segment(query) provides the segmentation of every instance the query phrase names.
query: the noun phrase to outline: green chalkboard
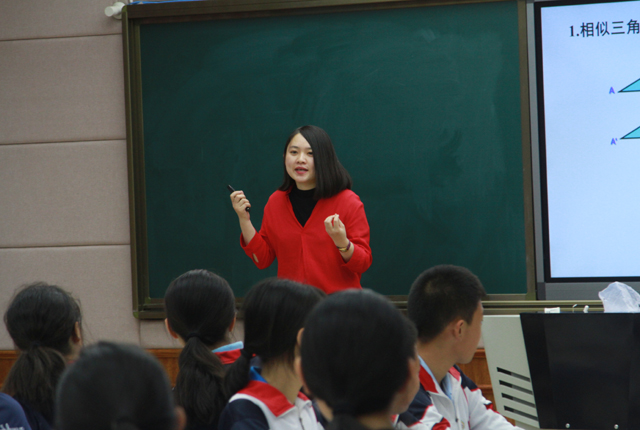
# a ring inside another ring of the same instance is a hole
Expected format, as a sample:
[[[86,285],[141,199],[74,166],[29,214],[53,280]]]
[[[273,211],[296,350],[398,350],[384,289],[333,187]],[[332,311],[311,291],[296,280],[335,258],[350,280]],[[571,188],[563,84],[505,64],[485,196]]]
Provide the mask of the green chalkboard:
[[[252,17],[240,17],[182,22],[147,22],[138,24],[143,130],[138,146],[144,178],[133,179],[144,184],[144,223],[138,223],[137,244],[148,259],[138,257],[137,273],[147,273],[149,298],[162,298],[171,279],[190,269],[204,267],[226,277],[239,298],[258,280],[276,274],[276,264],[260,272],[240,248],[238,219],[231,207],[226,184],[245,191],[252,203],[251,219],[259,229],[263,205],[282,180],[282,152],[287,135],[299,125],[314,124],[328,130],[340,159],[354,180],[353,189],[363,201],[371,229],[372,266],[362,277],[362,285],[388,295],[405,295],[418,273],[435,264],[449,263],[467,266],[481,278],[489,294],[523,294],[527,293],[518,28],[518,5],[513,1],[483,3]]]

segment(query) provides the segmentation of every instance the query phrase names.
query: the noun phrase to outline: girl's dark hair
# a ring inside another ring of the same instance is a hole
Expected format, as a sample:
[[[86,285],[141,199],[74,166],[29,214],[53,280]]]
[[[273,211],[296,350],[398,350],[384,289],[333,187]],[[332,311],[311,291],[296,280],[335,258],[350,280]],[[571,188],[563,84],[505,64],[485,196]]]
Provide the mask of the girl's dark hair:
[[[186,343],[179,357],[179,372],[177,376],[174,394],[177,404],[184,408],[188,418],[189,426],[211,424],[217,422],[226,400],[223,394],[223,381],[225,369],[218,356],[211,352],[211,347],[224,339],[235,316],[235,300],[233,292],[225,279],[206,270],[193,270],[182,275],[173,281],[168,288],[165,295],[165,307],[169,325]]]
[[[174,430],[177,422],[169,381],[163,368],[155,358],[137,346],[105,342],[100,342],[84,349],[78,360],[67,369],[61,378],[56,397],[56,430],[132,430],[137,429]]]
[[[229,397],[245,387],[249,381],[250,361],[253,355],[257,355],[265,365],[274,360],[282,360],[293,367],[298,332],[303,327],[307,316],[317,303],[321,301],[326,295],[320,290],[311,286],[280,278],[268,278],[255,285],[245,296],[242,308],[244,315],[244,348],[241,356],[229,369],[225,378],[225,386]]]
[[[415,346],[416,334],[412,325],[387,299],[369,290],[349,290],[332,295],[315,308],[307,320],[302,338],[301,351],[302,372],[307,386],[313,395],[324,401],[332,408],[334,417],[328,429],[359,429],[364,427],[355,420],[358,416],[387,410],[396,394],[406,381],[409,374],[408,359],[416,357]]]
[[[78,302],[68,293],[60,287],[43,283],[34,283],[20,290],[10,303],[4,317],[6,327],[14,343],[20,352],[3,385],[2,391],[27,404],[37,411],[50,423],[53,419],[53,409],[56,384],[66,366],[65,356],[71,352],[70,340],[75,334],[75,324],[81,322],[81,314]]]
[[[316,185],[314,197],[317,200],[334,196],[343,190],[352,188],[352,180],[348,172],[341,164],[336,154],[331,140],[329,136],[322,128],[311,125],[307,125],[298,128],[292,132],[287,141],[284,148],[284,155],[286,156],[288,146],[291,141],[297,134],[301,134],[312,147],[316,178]],[[283,183],[278,189],[285,192],[295,185],[295,181],[288,174],[284,165],[284,176]]]

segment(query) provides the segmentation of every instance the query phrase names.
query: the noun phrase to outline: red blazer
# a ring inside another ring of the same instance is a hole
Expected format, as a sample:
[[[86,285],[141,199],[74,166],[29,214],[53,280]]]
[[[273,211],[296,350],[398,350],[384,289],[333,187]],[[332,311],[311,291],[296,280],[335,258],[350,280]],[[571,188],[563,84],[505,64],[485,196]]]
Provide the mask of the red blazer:
[[[277,191],[271,195],[265,207],[261,229],[247,245],[240,235],[240,243],[245,252],[260,270],[270,266],[274,259],[278,258],[278,276],[318,287],[328,294],[349,288],[361,288],[360,282],[361,274],[371,266],[372,258],[369,244],[370,234],[363,204],[358,196],[350,190],[344,190],[333,197],[319,200],[304,227],[300,225],[294,214],[287,192]],[[326,231],[324,221],[327,217],[337,213],[345,226],[348,239],[356,246],[349,262],[345,263],[335,244]]]

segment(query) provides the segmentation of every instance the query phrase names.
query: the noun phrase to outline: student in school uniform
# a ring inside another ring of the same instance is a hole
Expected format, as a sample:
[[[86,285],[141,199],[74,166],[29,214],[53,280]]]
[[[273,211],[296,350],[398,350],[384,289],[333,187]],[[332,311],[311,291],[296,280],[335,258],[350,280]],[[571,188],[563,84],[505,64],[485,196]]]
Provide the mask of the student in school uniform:
[[[187,430],[216,430],[220,414],[226,403],[226,398],[223,392],[223,380],[227,368],[240,357],[243,342],[232,342],[231,336],[236,320],[235,297],[227,281],[214,273],[204,270],[192,270],[173,280],[165,293],[166,327],[171,336],[177,339],[183,346],[179,359],[179,369],[174,390],[176,403],[185,409],[187,416]]]
[[[398,428],[405,426],[431,430],[514,430],[514,426],[493,409],[491,402],[485,399],[475,383],[462,372],[456,363],[466,364],[472,360],[480,339],[483,310],[481,300],[486,294],[478,278],[466,268],[449,265],[440,265],[424,271],[413,283],[408,298],[408,317],[416,326],[418,333],[417,349],[421,365],[420,372],[420,387],[407,412],[400,415]]]
[[[184,410],[174,404],[171,388],[165,371],[157,359],[136,345],[129,345],[103,341],[83,349],[78,360],[67,369],[61,378],[56,394],[56,430],[183,430],[186,422]]]
[[[19,403],[10,396],[4,393],[0,393],[0,430],[31,430],[30,426],[23,410]]]
[[[324,294],[316,288],[281,278],[270,278],[255,285],[245,297],[243,305],[245,338],[241,356],[229,369],[225,378],[225,388],[231,397],[220,418],[219,430],[317,430],[322,428],[318,422],[311,401],[301,393],[302,383],[294,369],[294,360],[298,353],[297,337],[308,314],[322,299]],[[255,356],[261,360],[261,368],[252,367],[250,361]]]
[[[419,365],[415,349],[415,329],[388,300],[376,293],[366,290],[340,292],[331,296],[316,307],[309,317],[301,336],[301,356],[296,366],[307,391],[313,395],[323,413],[330,421],[327,430],[370,430],[393,429],[394,415],[406,410],[418,388],[418,375]]]
[[[14,343],[19,350],[19,354],[4,383],[2,391],[12,396],[22,407],[32,430],[51,430],[54,420],[55,387],[68,362],[73,362],[77,357],[82,346],[81,315],[80,308],[76,300],[67,292],[60,287],[43,283],[35,283],[22,288],[11,301],[4,316],[5,325]]]
[[[231,193],[231,202],[238,216],[242,233],[240,240],[241,246],[257,267],[263,269],[271,265],[274,259],[278,258],[278,276],[318,287],[328,294],[347,288],[361,288],[360,282],[361,276],[370,266],[372,260],[369,242],[369,227],[363,205],[359,197],[351,190],[352,180],[347,171],[339,161],[329,135],[319,127],[308,125],[295,129],[286,142],[283,159],[284,169],[284,180],[278,190],[272,194],[265,208],[260,231],[256,233],[248,209],[252,206],[242,190]]]

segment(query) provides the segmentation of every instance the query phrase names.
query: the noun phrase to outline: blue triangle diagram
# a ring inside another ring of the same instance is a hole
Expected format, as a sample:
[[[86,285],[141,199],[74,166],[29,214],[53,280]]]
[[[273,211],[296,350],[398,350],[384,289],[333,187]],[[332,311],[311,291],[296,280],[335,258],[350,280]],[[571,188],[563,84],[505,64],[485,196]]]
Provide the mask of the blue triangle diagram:
[[[638,80],[629,85],[618,92],[639,92],[640,90],[640,79],[638,79]]]
[[[629,133],[621,138],[622,139],[640,139],[640,127],[638,127],[638,128]]]

